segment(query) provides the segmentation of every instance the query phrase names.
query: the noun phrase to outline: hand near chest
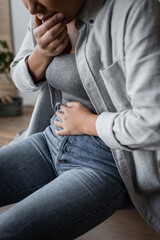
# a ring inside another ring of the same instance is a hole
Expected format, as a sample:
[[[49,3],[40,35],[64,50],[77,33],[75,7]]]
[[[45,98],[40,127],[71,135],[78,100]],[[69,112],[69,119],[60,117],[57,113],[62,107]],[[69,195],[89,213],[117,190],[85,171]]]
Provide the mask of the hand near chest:
[[[44,56],[53,57],[61,54],[68,46],[70,42],[69,37],[67,31],[67,27],[63,20],[64,16],[61,12],[52,16],[48,19],[46,21],[40,20],[36,15],[35,18],[34,35],[37,42],[37,46],[39,50]]]
[[[78,36],[78,34],[76,30],[75,31],[75,26],[74,22],[72,22],[66,25],[65,21],[63,19],[63,14],[55,14],[44,22],[44,23],[36,16],[35,15],[35,20],[34,33],[37,43],[37,44],[34,50],[28,58],[28,68],[31,75],[35,83],[39,82],[44,80],[45,73],[48,66],[54,57],[63,53],[74,53],[75,51],[75,47]]]

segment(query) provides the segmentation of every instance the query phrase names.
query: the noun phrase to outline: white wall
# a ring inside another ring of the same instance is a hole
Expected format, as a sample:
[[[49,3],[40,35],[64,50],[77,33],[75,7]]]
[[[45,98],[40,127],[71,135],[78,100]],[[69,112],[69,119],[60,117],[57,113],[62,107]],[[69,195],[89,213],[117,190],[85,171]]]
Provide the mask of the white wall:
[[[14,48],[14,52],[16,55],[22,43],[26,33],[27,29],[27,25],[30,17],[28,12],[24,6],[22,2],[22,0],[10,0],[11,6],[11,13],[12,19],[11,17],[12,26],[13,38]],[[34,105],[36,100],[37,94],[38,93],[19,93],[19,95],[23,97],[23,101],[24,105]]]

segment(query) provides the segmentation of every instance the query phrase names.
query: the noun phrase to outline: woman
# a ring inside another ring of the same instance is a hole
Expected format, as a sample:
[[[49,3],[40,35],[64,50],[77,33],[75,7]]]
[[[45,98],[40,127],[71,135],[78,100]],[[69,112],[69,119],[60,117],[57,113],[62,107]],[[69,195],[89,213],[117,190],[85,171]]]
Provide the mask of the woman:
[[[30,23],[26,37],[20,50],[12,64],[12,76],[18,88],[23,91],[30,91],[41,90],[28,131],[22,141],[16,142],[0,150],[0,174],[1,178],[0,195],[1,206],[17,202],[17,204],[0,216],[0,239],[74,239],[91,229],[109,217],[117,210],[134,205],[142,216],[156,231],[160,233],[160,223],[159,216],[160,208],[159,199],[160,195],[159,164],[160,133],[159,128],[159,105],[160,73],[159,69],[160,53],[160,7],[158,1],[142,0],[140,4],[138,0],[76,0],[22,0],[33,17]],[[50,93],[52,108],[50,104],[48,93]]]

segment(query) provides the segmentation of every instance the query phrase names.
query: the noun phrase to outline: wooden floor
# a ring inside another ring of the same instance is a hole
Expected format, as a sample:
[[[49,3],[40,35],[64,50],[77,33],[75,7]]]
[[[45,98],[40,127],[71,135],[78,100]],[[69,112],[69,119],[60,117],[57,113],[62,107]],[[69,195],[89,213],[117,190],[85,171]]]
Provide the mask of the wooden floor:
[[[77,240],[160,240],[160,235],[155,232],[139,215],[136,210],[120,210],[122,211],[117,211],[114,215],[96,227],[87,233],[76,239]],[[0,147],[7,145],[10,141],[14,139],[14,138],[20,130],[27,128],[33,108],[28,106],[23,108],[23,115],[19,117],[5,118],[0,118]],[[1,208],[0,209],[0,214],[7,210],[11,205]]]
[[[5,145],[7,145],[10,141],[14,139],[18,132],[22,130],[27,128],[29,123],[30,119],[33,109],[33,107],[31,106],[25,106],[23,109],[23,115],[21,116],[14,117],[10,117],[4,118],[0,117],[0,148]]]

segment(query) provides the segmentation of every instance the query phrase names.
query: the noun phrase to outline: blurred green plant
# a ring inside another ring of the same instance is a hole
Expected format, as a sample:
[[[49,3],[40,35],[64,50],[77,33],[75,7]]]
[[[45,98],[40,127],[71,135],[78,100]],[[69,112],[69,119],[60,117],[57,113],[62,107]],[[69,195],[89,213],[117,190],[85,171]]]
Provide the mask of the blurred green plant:
[[[4,40],[0,40],[0,74],[5,74],[6,78],[10,83],[11,84],[12,84],[12,80],[10,74],[10,65],[13,60],[14,56],[12,52],[11,52],[7,43],[8,42]],[[0,96],[0,103],[11,102],[12,102],[12,98],[10,96],[6,95],[7,96]]]
[[[7,42],[5,41],[0,40],[0,73],[9,73],[10,71],[10,65],[13,60],[13,54],[14,53],[10,52]]]

